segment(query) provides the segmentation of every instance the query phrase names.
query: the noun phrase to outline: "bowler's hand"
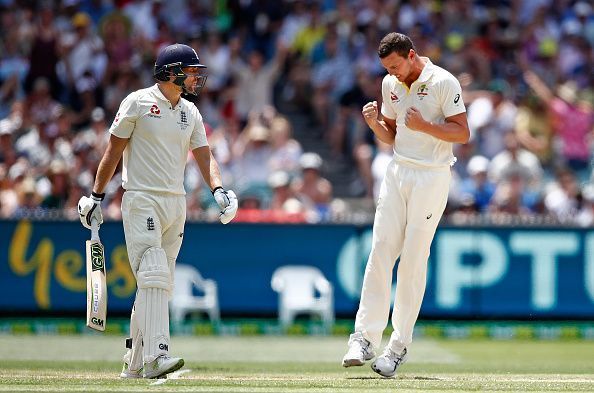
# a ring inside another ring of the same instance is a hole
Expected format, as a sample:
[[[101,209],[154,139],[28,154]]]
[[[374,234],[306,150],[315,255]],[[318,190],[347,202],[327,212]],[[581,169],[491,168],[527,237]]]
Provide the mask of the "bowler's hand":
[[[94,217],[96,219],[98,224],[101,225],[103,222],[103,218],[100,205],[104,198],[106,194],[98,194],[93,192],[89,198],[85,196],[81,197],[78,203],[78,210],[80,217],[81,222],[85,228],[91,229],[91,221]]]
[[[423,128],[426,123],[420,112],[417,108],[413,107],[409,107],[406,112],[405,119],[405,124],[409,129],[422,131]]]
[[[364,118],[364,119],[369,126],[375,121],[377,121],[379,112],[378,110],[378,106],[377,101],[372,101],[374,102],[369,102],[363,106],[362,110],[362,114]]]
[[[218,187],[213,191],[213,195],[217,203],[221,210],[219,218],[222,223],[226,224],[232,220],[235,216],[238,208],[238,200],[236,194],[232,190],[226,191],[222,187]]]

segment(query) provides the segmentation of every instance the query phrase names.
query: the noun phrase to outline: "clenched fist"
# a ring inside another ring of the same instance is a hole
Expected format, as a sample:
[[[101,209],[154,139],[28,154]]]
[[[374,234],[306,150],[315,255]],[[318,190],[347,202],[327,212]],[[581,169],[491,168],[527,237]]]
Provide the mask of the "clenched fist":
[[[362,110],[362,114],[365,120],[369,125],[372,121],[377,120],[379,114],[377,101],[372,101],[374,102],[369,102],[363,106]]]
[[[405,119],[405,124],[409,129],[416,130],[421,130],[426,122],[417,108],[413,107],[409,107],[406,112]]]

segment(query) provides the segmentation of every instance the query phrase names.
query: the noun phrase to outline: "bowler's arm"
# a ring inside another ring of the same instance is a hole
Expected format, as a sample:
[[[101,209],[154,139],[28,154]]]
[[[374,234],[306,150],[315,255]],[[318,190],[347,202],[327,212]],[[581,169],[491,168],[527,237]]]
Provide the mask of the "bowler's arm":
[[[466,144],[470,137],[470,133],[468,125],[466,112],[463,112],[449,117],[445,119],[445,123],[439,124],[428,122],[424,122],[418,130],[437,138],[447,142]]]
[[[220,172],[218,164],[213,156],[209,146],[202,146],[191,150],[204,180],[209,187],[211,191],[218,187],[222,187],[222,184]]]
[[[129,139],[124,138],[120,138],[112,134],[110,137],[106,150],[100,162],[97,172],[93,189],[93,192],[99,194],[103,193],[105,188],[112,177],[126,147],[128,143]]]
[[[386,144],[393,145],[395,141],[396,131],[396,120],[388,118],[384,116],[383,119],[384,120],[374,119],[368,122],[368,125],[378,139]]]

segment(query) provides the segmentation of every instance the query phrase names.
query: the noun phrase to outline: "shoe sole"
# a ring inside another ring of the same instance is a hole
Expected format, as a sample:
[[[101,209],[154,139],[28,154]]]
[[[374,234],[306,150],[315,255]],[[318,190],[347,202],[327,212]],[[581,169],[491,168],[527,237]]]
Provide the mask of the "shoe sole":
[[[355,366],[361,366],[365,364],[365,361],[361,361],[360,359],[343,359],[342,365],[346,368],[348,367]]]
[[[120,378],[127,379],[136,379],[143,378],[142,374],[133,374],[121,373],[120,376]]]
[[[342,363],[343,367],[360,366],[364,365],[366,361],[368,361],[374,358],[376,356],[372,355],[364,359],[363,361],[359,359],[343,359]]]
[[[166,375],[173,372],[178,370],[183,367],[184,363],[184,359],[180,359],[177,363],[174,364],[169,368],[163,371],[159,374],[152,376],[144,376],[144,378],[151,379],[161,378]]]

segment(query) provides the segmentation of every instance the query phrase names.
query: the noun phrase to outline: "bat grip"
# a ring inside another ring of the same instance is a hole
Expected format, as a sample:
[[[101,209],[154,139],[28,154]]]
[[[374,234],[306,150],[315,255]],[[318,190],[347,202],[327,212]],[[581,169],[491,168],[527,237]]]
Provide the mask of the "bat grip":
[[[97,219],[93,218],[91,221],[91,240],[95,241],[99,241],[100,240],[99,235],[99,227],[100,227],[98,222]]]

